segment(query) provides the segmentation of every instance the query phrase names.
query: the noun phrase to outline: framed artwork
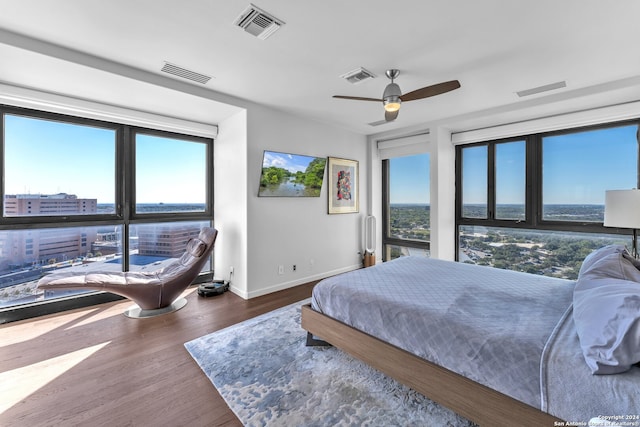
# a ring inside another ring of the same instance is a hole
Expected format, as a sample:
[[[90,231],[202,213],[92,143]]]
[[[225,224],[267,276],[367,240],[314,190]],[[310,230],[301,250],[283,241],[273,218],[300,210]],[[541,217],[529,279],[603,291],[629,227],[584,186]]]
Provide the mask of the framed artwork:
[[[329,157],[328,162],[328,214],[355,213],[359,211],[359,204],[358,202],[359,196],[358,161]]]
[[[258,197],[320,197],[327,157],[315,157],[264,150]]]

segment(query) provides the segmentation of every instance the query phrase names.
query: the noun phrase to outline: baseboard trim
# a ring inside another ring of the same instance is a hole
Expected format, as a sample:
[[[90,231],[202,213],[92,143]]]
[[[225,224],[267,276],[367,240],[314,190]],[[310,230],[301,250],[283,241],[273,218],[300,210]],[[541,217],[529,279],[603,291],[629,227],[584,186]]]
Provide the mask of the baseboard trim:
[[[362,265],[357,264],[313,275],[302,277],[298,279],[277,284],[264,288],[253,291],[246,292],[245,290],[235,288],[232,282],[229,290],[244,299],[250,299],[297,286],[346,272],[362,268]]]

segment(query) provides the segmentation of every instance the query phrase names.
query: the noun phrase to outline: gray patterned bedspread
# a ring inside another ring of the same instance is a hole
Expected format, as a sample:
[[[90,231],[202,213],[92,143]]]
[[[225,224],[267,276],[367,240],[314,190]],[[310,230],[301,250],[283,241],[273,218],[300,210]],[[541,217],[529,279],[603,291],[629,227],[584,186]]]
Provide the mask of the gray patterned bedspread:
[[[428,360],[537,408],[542,406],[541,378],[545,375],[545,367],[541,365],[546,344],[570,311],[575,282],[548,277],[421,257],[404,257],[376,266],[343,274],[323,280],[314,287],[312,298],[312,308]]]
[[[577,425],[596,417],[601,417],[605,420],[611,420],[611,426],[640,426],[640,367],[633,367],[625,373],[610,375],[593,375],[587,365],[582,353],[576,328],[571,315],[565,319],[555,335],[548,344],[543,358],[542,385],[542,410],[560,417]],[[606,423],[595,424],[602,426]]]

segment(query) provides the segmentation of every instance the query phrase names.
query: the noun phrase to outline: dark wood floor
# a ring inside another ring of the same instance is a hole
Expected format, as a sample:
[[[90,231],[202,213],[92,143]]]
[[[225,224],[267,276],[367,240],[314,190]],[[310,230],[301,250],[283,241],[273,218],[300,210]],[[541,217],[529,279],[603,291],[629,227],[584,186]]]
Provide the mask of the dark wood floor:
[[[5,426],[205,426],[240,426],[240,423],[183,346],[185,342],[310,296],[314,282],[246,301],[230,292],[207,299],[199,297],[193,287],[186,290],[187,306],[177,312],[150,319],[134,320],[126,317],[121,313],[133,303],[126,300],[66,312],[0,326],[0,425]]]

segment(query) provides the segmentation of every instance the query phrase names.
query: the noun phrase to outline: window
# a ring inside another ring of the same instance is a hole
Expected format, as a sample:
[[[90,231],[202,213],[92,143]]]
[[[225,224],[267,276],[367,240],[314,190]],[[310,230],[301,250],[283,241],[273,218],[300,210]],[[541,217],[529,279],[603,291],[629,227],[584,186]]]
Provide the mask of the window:
[[[102,206],[100,213],[115,213],[116,137],[116,129],[64,122],[11,114],[4,114],[4,216],[65,216],[98,214],[98,203]]]
[[[629,125],[594,130],[545,136],[542,139],[542,220],[556,221],[602,222],[604,217],[604,203],[605,189],[629,189],[637,187],[638,143],[636,137],[638,125]]]
[[[457,182],[459,182],[457,198],[458,261],[574,279],[585,256],[594,249],[609,244],[629,244],[628,231],[603,227],[605,190],[633,188],[638,186],[638,124],[636,122],[529,136],[516,140],[496,141],[457,147]]]
[[[496,227],[470,226],[459,226],[459,262],[489,266],[551,276],[576,279],[583,260],[592,251],[606,245],[628,243],[626,237],[613,234],[606,234],[567,232]]]
[[[383,238],[384,252],[383,259],[388,260],[407,255],[420,255],[429,256],[430,228],[430,154],[419,154],[417,155],[391,158],[383,162],[383,177],[385,181],[386,195],[384,222]]]
[[[36,289],[37,282],[43,275],[56,270],[75,271],[107,270],[120,271],[156,269],[182,255],[189,239],[197,235],[202,227],[211,225],[213,220],[212,170],[213,160],[213,140],[209,139],[41,112],[0,106],[3,149],[0,153],[3,167],[0,227],[0,308],[27,307],[35,301],[59,301],[60,297],[91,293],[86,291],[49,291],[42,293]],[[212,276],[212,262],[203,269],[205,276]]]
[[[467,148],[462,161],[463,174],[466,178],[463,183],[462,197],[463,201],[463,216],[470,218],[487,218],[488,213],[487,200],[487,170],[488,166],[487,161],[488,151],[486,145]]]
[[[47,300],[85,292],[60,290],[43,293],[36,289],[37,281],[44,275],[55,270],[76,271],[102,270],[121,271],[121,267],[117,262],[116,254],[122,246],[117,242],[105,246],[104,237],[107,229],[117,229],[120,236],[122,226],[112,225],[111,227],[97,226],[43,228],[32,230],[17,229],[0,232],[0,245],[9,250],[1,252],[0,261],[0,307],[10,307],[31,302]],[[93,244],[89,251],[81,241],[84,234]]]
[[[516,141],[514,142],[495,144],[495,177],[496,219],[517,220],[525,220],[525,195],[526,179],[525,172],[526,168],[525,147],[526,149],[525,141]]]
[[[183,254],[187,243],[191,239],[197,237],[201,228],[209,224],[205,222],[182,222],[172,223],[168,222],[132,225],[129,237],[129,268],[133,271],[143,271],[153,265],[153,269],[161,268],[163,264],[170,262]],[[203,269],[207,271],[211,270],[210,264]]]
[[[207,144],[200,141],[194,141],[137,133],[135,138],[136,156],[136,214],[147,214],[155,212],[206,212],[208,189],[207,184]]]

